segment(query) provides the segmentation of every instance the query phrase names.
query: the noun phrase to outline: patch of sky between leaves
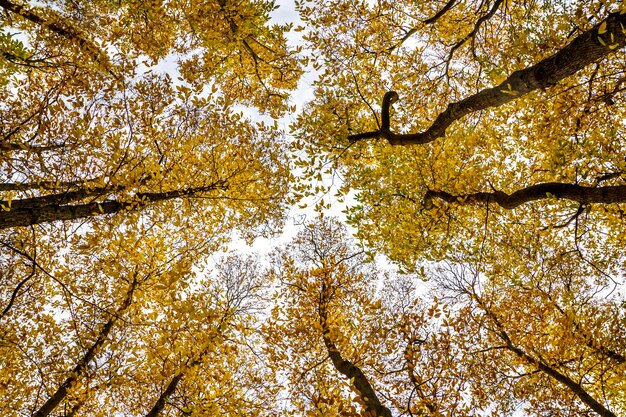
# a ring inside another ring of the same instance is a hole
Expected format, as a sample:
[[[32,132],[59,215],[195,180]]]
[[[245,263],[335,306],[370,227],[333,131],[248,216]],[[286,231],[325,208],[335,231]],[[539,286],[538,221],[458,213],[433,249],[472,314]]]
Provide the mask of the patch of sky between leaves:
[[[292,207],[289,214],[282,234],[272,238],[257,238],[251,246],[246,245],[244,241],[237,236],[233,236],[233,241],[230,246],[241,252],[249,253],[266,254],[278,246],[286,243],[293,239],[304,223],[312,221],[317,217],[314,207],[317,197],[311,197],[302,202],[307,204],[307,208]],[[288,113],[277,121],[278,125],[285,133],[289,142],[290,127],[296,120],[297,115],[301,112],[307,102],[313,100],[313,85],[320,73],[309,66],[304,71],[296,89],[291,93],[290,104],[296,107],[296,113]],[[293,27],[304,26],[292,0],[280,0],[276,2],[277,8],[270,13],[269,25],[275,25],[293,24]],[[330,209],[325,210],[324,214],[345,220],[344,210],[354,200],[350,198],[344,203],[340,203],[331,197],[332,192],[325,197],[332,198]],[[268,116],[260,114],[257,109],[244,106],[236,106],[235,109],[242,112],[247,117],[254,121],[263,121],[267,124],[273,124],[273,120]],[[292,30],[286,34],[288,45],[293,48],[304,45],[305,30],[296,32]],[[333,188],[338,187],[336,178],[328,178],[323,179],[330,184],[334,181]],[[302,53],[307,54],[311,52],[305,49]]]

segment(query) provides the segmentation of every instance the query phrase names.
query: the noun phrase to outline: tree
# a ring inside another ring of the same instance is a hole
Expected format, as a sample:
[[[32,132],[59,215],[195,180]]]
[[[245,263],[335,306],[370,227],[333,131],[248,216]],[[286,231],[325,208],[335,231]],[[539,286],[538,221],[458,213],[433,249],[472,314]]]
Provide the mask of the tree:
[[[278,281],[277,297],[270,321],[265,326],[267,349],[272,360],[286,375],[290,405],[303,415],[356,415],[358,406],[363,416],[391,416],[395,407],[402,406],[402,395],[394,396],[400,383],[394,376],[398,373],[398,363],[403,351],[397,352],[396,335],[398,320],[386,314],[380,296],[375,289],[378,272],[367,262],[367,255],[350,240],[344,226],[335,219],[318,218],[315,222],[306,224],[293,241],[274,255],[272,278]]]
[[[4,359],[0,368],[0,407],[9,415],[53,416],[58,414],[95,416],[108,415],[116,411],[138,415],[174,415],[181,410],[190,413],[228,413],[235,409],[243,413],[252,413],[273,408],[271,391],[264,389],[263,367],[251,368],[256,358],[247,346],[254,332],[264,290],[258,263],[249,258],[226,257],[203,275],[197,275],[199,254],[214,242],[191,248],[176,242],[181,236],[165,237],[157,228],[146,231],[127,229],[111,238],[96,254],[85,254],[74,248],[63,255],[66,261],[47,266],[45,257],[28,255],[29,248],[12,248],[16,255],[36,264],[37,271],[3,316],[0,350]],[[236,363],[245,363],[250,366],[237,368]]]
[[[269,24],[273,2],[71,2],[45,1],[33,5],[9,0],[0,2],[0,92],[3,98],[0,108],[0,233],[2,270],[0,340],[2,350],[0,407],[8,413],[35,415],[109,415],[117,409],[154,415],[176,413],[175,407],[217,412],[236,407],[247,411],[263,405],[260,376],[245,380],[251,370],[229,371],[237,361],[254,362],[242,340],[250,335],[254,316],[242,304],[256,291],[238,292],[245,285],[243,272],[232,263],[225,296],[210,278],[198,278],[193,273],[237,231],[247,239],[277,232],[290,202],[289,184],[291,177],[283,133],[276,123],[250,121],[240,110],[253,108],[267,119],[277,118],[290,108],[288,95],[301,75],[299,51],[288,47],[284,36],[291,26]],[[258,402],[244,398],[256,388]],[[215,365],[213,374],[203,367],[208,360]],[[152,335],[159,334],[160,346],[151,345]],[[206,384],[206,378],[219,379],[220,384]],[[145,394],[142,398],[127,396],[129,392]],[[163,373],[153,373],[160,365]]]
[[[289,390],[292,403],[302,415],[353,415],[356,411],[355,407],[350,405],[347,389],[354,389],[365,413],[391,416],[389,409],[383,405],[362,370],[360,354],[364,349],[354,349],[359,345],[343,332],[348,322],[359,323],[362,319],[355,310],[342,311],[341,302],[356,303],[357,290],[367,288],[371,275],[359,274],[360,264],[363,259],[363,252],[351,253],[352,248],[344,244],[343,239],[347,238],[345,230],[337,221],[321,219],[316,224],[307,224],[290,246],[275,255],[275,278],[279,280],[278,299],[272,314],[272,320],[267,326],[268,349],[273,360],[287,372]],[[360,299],[365,302],[364,309],[371,303]]]
[[[542,273],[534,276],[523,276],[504,271],[483,274],[465,265],[446,265],[440,269],[436,278],[448,299],[445,323],[448,352],[456,352],[456,363],[464,367],[463,378],[478,408],[484,408],[487,404],[498,413],[511,413],[516,408],[522,408],[527,415],[565,415],[573,412],[582,416],[593,410],[597,415],[608,416],[619,415],[626,404],[623,397],[624,347],[621,325],[620,300],[601,294],[608,289],[589,280],[589,276],[581,274],[576,257],[572,256],[567,259],[545,259]],[[419,348],[427,352],[430,348],[427,343]],[[426,364],[415,363],[418,368],[429,368]],[[438,366],[448,366],[443,362]]]
[[[295,133],[311,156],[308,173],[312,178],[321,169],[344,179],[340,194],[356,189],[358,205],[351,209],[351,218],[363,238],[399,262],[412,266],[421,259],[440,259],[453,253],[484,253],[486,248],[501,246],[511,236],[544,234],[541,245],[552,245],[566,235],[572,244],[566,251],[599,245],[611,249],[587,253],[587,257],[611,264],[623,245],[624,162],[622,101],[623,77],[624,15],[619,2],[540,2],[524,3],[453,1],[421,3],[361,2],[342,3],[339,14],[314,3],[301,6],[301,13],[311,30],[307,37],[310,47],[319,51],[317,63],[325,69],[316,85],[316,97],[300,117]],[[380,120],[375,108],[383,100]],[[531,244],[520,237],[522,247]]]
[[[256,415],[273,410],[274,405],[271,391],[265,389],[265,378],[274,379],[269,370],[250,350],[263,301],[264,284],[259,264],[251,258],[228,256],[221,260],[216,266],[213,274],[191,285],[183,291],[175,291],[172,299],[153,302],[158,315],[153,313],[141,330],[135,348],[128,354],[135,365],[126,382],[111,388],[110,396],[123,404],[125,413],[149,416],[172,415]]]
[[[60,251],[55,241],[49,248],[36,239],[21,241],[17,233],[12,241],[2,241],[2,245],[12,256],[4,256],[3,271],[19,272],[21,264],[27,265],[31,272],[12,293],[9,303],[3,298],[2,335],[0,347],[6,360],[2,365],[3,392],[0,396],[3,410],[16,414],[48,416],[63,403],[64,408],[81,398],[81,391],[93,384],[107,386],[120,371],[128,344],[129,324],[133,322],[151,296],[163,296],[165,283],[188,286],[190,271],[195,256],[203,250],[206,243],[193,247],[178,243],[179,236],[167,238],[157,230],[144,227],[126,227],[123,232],[113,231],[95,254],[84,242],[82,247],[67,247]],[[104,233],[94,230],[85,239],[103,237]],[[9,278],[2,282],[10,289],[12,284]],[[56,256],[49,254],[48,250],[56,251]]]
[[[602,317],[612,330],[622,318],[623,296],[610,297],[608,288],[623,289],[624,204],[625,200],[623,121],[623,5],[619,2],[452,2],[346,2],[331,11],[313,2],[300,7],[309,28],[309,47],[318,49],[318,64],[325,68],[316,86],[315,98],[299,118],[295,133],[311,157],[308,174],[312,178],[321,170],[344,179],[340,195],[353,191],[358,204],[350,209],[350,219],[367,245],[382,251],[405,268],[416,271],[443,260],[475,269],[475,287],[464,285],[460,296],[439,312],[442,319],[411,350],[409,358],[417,407],[425,413],[481,414],[493,410],[501,415],[520,408],[529,413],[619,415],[622,411],[623,350],[589,324]],[[437,286],[451,286],[449,276]]]
[[[232,5],[225,1],[212,4],[177,4],[158,2],[146,6],[141,2],[66,4],[49,3],[47,8],[2,1],[2,26],[5,33],[4,65],[12,74],[2,86],[6,98],[0,111],[3,120],[0,144],[2,171],[2,214],[0,228],[6,228],[119,213],[160,203],[160,207],[171,207],[171,215],[189,216],[209,202],[223,211],[252,210],[257,218],[279,216],[286,194],[287,164],[278,126],[252,123],[232,108],[236,105],[252,105],[275,118],[287,109],[288,91],[294,87],[300,73],[296,52],[287,48],[284,33],[289,26],[268,25],[270,2]],[[155,70],[156,65],[168,57],[180,75],[178,81]],[[204,15],[215,14],[212,25],[204,24]],[[170,203],[185,198],[187,203]]]
[[[382,275],[363,262],[363,253],[349,242],[341,225],[332,220],[322,219],[306,226],[290,245],[278,253],[274,274],[280,284],[279,298],[266,328],[269,350],[274,360],[287,375],[292,403],[300,413],[307,415],[356,414],[356,409],[348,407],[349,389],[354,390],[362,415],[482,416],[495,415],[587,415],[616,416],[623,412],[626,405],[623,388],[625,336],[621,324],[624,317],[620,298],[607,296],[609,289],[599,280],[590,280],[595,274],[574,255],[564,258],[544,258],[541,275],[524,275],[512,270],[482,271],[466,263],[435,264],[427,274],[433,279],[432,294],[417,295],[414,276]],[[371,286],[378,281],[386,288],[377,293]]]

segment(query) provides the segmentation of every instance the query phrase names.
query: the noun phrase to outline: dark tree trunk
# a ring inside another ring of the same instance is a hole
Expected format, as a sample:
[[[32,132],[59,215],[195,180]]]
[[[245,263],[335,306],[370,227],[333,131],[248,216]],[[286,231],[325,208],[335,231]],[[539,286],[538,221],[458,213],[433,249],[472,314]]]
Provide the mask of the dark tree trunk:
[[[489,192],[481,192],[459,195],[455,195],[442,191],[427,191],[424,197],[424,206],[427,208],[432,206],[432,200],[436,198],[452,204],[495,203],[506,209],[513,209],[528,202],[551,198],[572,200],[582,204],[599,204],[626,203],[626,185],[614,186],[590,187],[573,184],[551,182],[538,184],[521,189],[509,195],[501,191]]]
[[[95,357],[99,349],[106,341],[114,324],[117,320],[118,316],[129,307],[132,301],[132,296],[138,282],[133,281],[127,293],[125,298],[115,314],[112,315],[105,324],[95,340],[80,359],[64,382],[60,385],[56,391],[40,408],[32,417],[44,417],[49,416],[60,403],[65,399],[72,384],[78,380],[84,373],[87,369],[89,364]]]
[[[171,379],[168,385],[163,393],[159,397],[150,411],[146,415],[145,417],[156,417],[160,415],[164,408],[168,399],[175,391],[183,376],[183,373],[178,373]]]
[[[375,416],[386,417],[392,417],[391,411],[381,403],[374,389],[360,368],[350,361],[343,358],[337,347],[329,336],[330,332],[327,323],[326,300],[322,299],[319,307],[320,321],[323,333],[323,340],[330,358],[335,368],[343,375],[351,380],[354,387],[359,393],[367,411],[371,413]],[[322,289],[322,294],[326,293],[326,288],[323,284]]]
[[[0,229],[54,222],[64,220],[73,220],[117,213],[124,210],[134,210],[145,206],[150,203],[188,197],[198,196],[205,193],[228,188],[224,181],[218,181],[205,187],[199,187],[156,193],[137,193],[127,201],[107,200],[100,202],[89,202],[81,204],[66,204],[75,201],[95,197],[115,190],[109,189],[81,190],[64,193],[10,201],[0,201],[0,205],[3,209],[0,213]]]

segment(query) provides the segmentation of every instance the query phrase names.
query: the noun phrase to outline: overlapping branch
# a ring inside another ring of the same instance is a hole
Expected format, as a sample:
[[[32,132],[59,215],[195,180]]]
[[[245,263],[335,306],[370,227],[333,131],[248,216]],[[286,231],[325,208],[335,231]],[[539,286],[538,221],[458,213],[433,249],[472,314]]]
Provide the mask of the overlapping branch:
[[[495,332],[505,344],[507,349],[528,364],[534,366],[540,371],[564,385],[582,401],[586,405],[602,417],[617,417],[616,415],[600,403],[593,397],[578,383],[568,376],[542,360],[532,356],[515,344],[513,342],[504,328],[499,319],[486,305],[481,299],[473,295],[474,300],[476,300],[478,304],[495,326]]]
[[[61,18],[48,18],[38,13],[34,9],[6,0],[0,0],[0,7],[6,10],[18,15],[31,22],[75,43],[95,61],[116,78],[119,78],[113,71],[108,57],[106,53],[100,49],[78,29],[62,22]]]

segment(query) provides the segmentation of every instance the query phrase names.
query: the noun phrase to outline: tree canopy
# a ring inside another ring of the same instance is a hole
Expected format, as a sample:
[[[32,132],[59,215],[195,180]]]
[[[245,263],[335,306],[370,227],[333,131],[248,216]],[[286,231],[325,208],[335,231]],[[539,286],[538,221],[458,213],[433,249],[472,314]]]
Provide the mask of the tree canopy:
[[[339,1],[297,0],[292,23],[276,23],[274,0],[104,1],[0,0],[0,414],[10,416],[412,416],[618,416],[626,413],[626,300],[625,296],[626,198],[626,5],[620,0],[535,0]],[[262,255],[237,254],[235,242],[276,237],[299,204],[316,205],[316,220],[299,222],[289,242]],[[343,220],[334,217],[337,199],[347,201]],[[303,88],[311,91],[311,101],[299,103]],[[316,78],[309,86],[300,81],[307,72]]]

